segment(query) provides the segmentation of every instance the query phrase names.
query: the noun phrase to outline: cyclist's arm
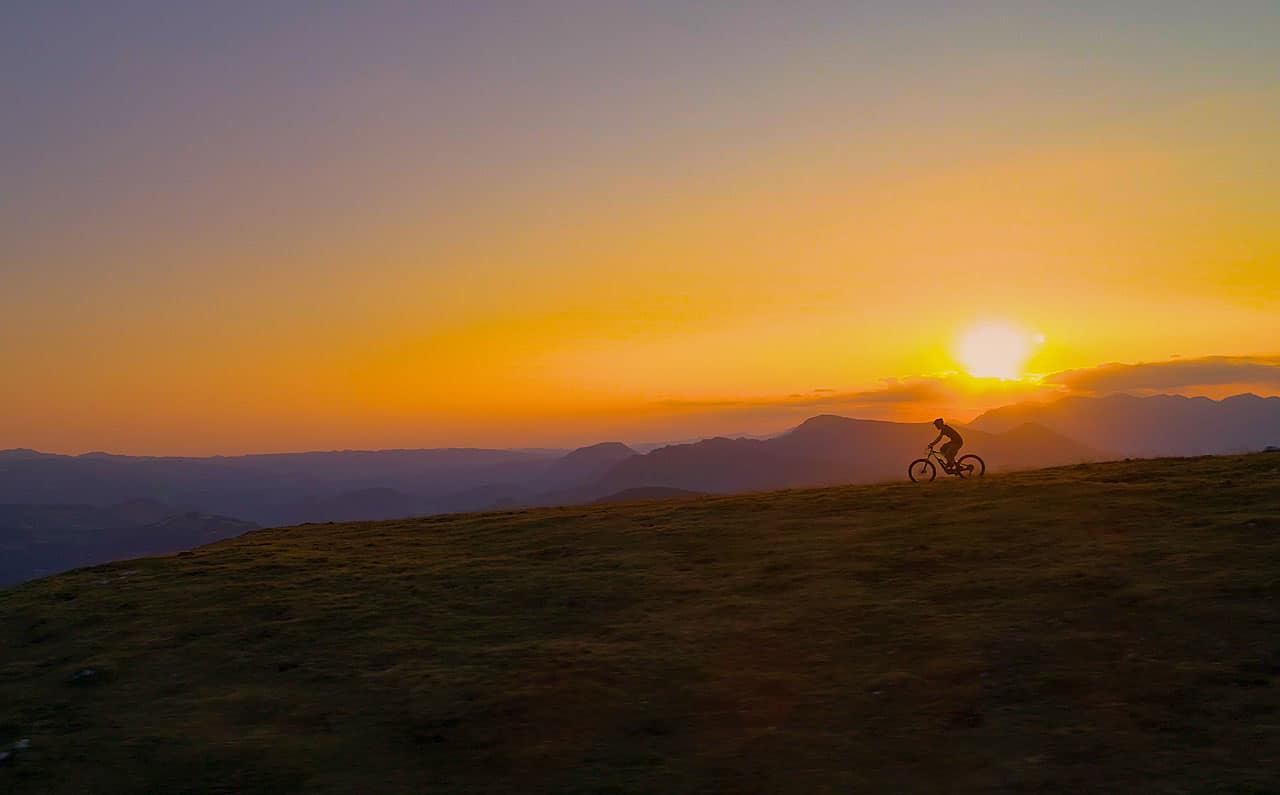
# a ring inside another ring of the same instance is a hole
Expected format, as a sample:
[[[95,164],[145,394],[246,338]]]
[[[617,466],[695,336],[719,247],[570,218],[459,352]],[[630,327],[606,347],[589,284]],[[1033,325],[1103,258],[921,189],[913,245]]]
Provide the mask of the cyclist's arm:
[[[935,446],[944,436],[946,434],[941,433],[928,445],[931,447]]]

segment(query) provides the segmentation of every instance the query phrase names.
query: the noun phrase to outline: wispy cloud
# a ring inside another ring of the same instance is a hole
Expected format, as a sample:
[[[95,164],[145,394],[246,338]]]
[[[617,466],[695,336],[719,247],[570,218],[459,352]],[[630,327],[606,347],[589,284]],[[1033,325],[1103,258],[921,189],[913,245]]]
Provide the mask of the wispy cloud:
[[[1063,371],[1047,376],[1043,379],[1046,384],[1056,385],[1077,393],[1103,394],[1115,392],[1147,390],[1172,390],[1200,386],[1230,384],[1280,385],[1280,356],[1210,356],[1200,358],[1162,362],[1129,364],[1111,363],[1096,367]]]

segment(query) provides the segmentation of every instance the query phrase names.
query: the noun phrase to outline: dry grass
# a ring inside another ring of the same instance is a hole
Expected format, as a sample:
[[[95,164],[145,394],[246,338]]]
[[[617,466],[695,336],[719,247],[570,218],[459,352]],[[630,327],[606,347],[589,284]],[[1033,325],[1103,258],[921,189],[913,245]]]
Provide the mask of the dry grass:
[[[1280,454],[1115,463],[915,486],[906,484],[268,530],[177,556],[81,570],[0,593],[0,748],[23,736],[33,744],[0,770],[0,791],[19,793],[148,792],[707,791],[981,791],[1280,792]]]

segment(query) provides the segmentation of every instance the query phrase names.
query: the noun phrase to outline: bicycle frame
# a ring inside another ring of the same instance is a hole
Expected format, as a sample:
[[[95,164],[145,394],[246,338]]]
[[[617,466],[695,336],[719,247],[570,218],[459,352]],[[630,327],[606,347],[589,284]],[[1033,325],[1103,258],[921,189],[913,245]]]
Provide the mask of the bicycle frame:
[[[935,461],[938,466],[945,472],[949,472],[950,470],[945,457],[940,451],[931,447],[928,454],[927,458]]]

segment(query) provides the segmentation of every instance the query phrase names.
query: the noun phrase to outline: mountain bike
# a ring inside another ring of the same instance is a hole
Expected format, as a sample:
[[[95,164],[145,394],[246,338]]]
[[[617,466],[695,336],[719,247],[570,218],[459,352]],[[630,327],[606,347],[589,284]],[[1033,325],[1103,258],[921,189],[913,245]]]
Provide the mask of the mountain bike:
[[[941,469],[944,473],[954,475],[961,478],[979,478],[985,475],[985,463],[982,458],[974,454],[967,454],[957,458],[955,467],[949,467],[944,456],[930,445],[928,456],[914,461],[910,464],[908,472],[911,482],[927,482],[932,481],[936,478],[937,470]]]

